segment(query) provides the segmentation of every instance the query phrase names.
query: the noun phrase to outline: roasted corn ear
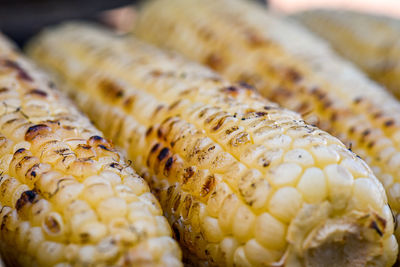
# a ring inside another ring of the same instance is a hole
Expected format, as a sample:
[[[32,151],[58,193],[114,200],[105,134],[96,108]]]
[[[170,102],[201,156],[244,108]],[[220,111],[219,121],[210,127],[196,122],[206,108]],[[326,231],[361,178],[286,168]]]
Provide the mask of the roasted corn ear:
[[[137,171],[148,180],[152,189],[156,192],[177,238],[185,249],[190,263],[194,265],[225,266],[391,266],[396,257],[397,245],[393,232],[393,218],[383,188],[367,165],[350,151],[337,139],[315,127],[305,124],[299,115],[264,99],[247,84],[235,85],[224,80],[211,70],[186,60],[173,53],[162,52],[131,37],[121,37],[92,26],[73,24],[44,31],[29,47],[30,54],[58,77],[64,88],[99,127],[120,146],[125,148]]]
[[[400,210],[400,104],[380,86],[370,80],[355,67],[335,54],[328,45],[297,24],[273,14],[251,1],[227,0],[157,0],[145,5],[137,22],[136,34],[148,41],[178,50],[188,57],[207,64],[232,80],[245,81],[256,86],[264,96],[287,108],[300,112],[307,122],[327,131],[336,136],[368,163],[385,187],[391,207],[398,214]]]
[[[7,266],[181,266],[181,253],[177,243],[171,238],[172,232],[155,196],[149,191],[148,184],[134,172],[127,162],[89,121],[86,117],[79,113],[75,106],[56,90],[53,83],[29,61],[19,54],[5,38],[0,35],[0,249],[1,255]]]
[[[395,95],[400,98],[400,22],[398,19],[376,15],[360,13],[352,11],[336,10],[312,10],[296,14],[293,17],[330,43],[333,48],[346,58],[352,61],[362,69],[373,79],[384,85]]]

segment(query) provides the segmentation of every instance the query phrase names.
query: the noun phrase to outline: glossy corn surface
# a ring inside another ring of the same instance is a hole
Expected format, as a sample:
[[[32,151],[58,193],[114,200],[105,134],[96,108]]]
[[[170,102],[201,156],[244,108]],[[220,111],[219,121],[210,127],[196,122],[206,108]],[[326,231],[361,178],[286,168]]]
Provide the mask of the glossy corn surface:
[[[302,23],[321,37],[327,40],[335,50],[348,59],[352,61],[362,69],[373,79],[384,85],[394,94],[399,98],[400,96],[400,21],[394,18],[341,10],[312,10],[293,15],[296,20]]]
[[[133,171],[129,164],[88,120],[66,97],[56,90],[53,83],[35,66],[16,51],[4,37],[0,36],[0,214],[0,251],[6,266],[181,266],[180,259],[181,255],[178,245],[171,237],[172,232],[156,198],[150,192],[147,183]]]
[[[391,207],[397,214],[400,210],[400,103],[380,86],[366,78],[364,74],[352,65],[335,54],[326,43],[296,23],[277,16],[260,6],[249,1],[205,0],[157,0],[145,5],[138,20],[136,30],[137,35],[153,43],[175,49],[188,57],[207,64],[232,80],[245,81],[255,85],[264,96],[302,114],[306,121],[336,136],[368,163],[385,187]]]
[[[63,84],[64,88],[99,127],[120,146],[124,147],[138,172],[149,181],[151,187],[157,194],[177,238],[184,248],[189,265],[226,266],[391,266],[397,254],[397,244],[393,234],[393,221],[383,188],[367,165],[346,148],[339,140],[313,126],[305,124],[299,115],[264,99],[246,84],[236,85],[229,83],[210,70],[171,53],[160,51],[131,37],[119,37],[99,28],[73,24],[50,29],[39,36],[29,47],[30,54],[54,73]]]

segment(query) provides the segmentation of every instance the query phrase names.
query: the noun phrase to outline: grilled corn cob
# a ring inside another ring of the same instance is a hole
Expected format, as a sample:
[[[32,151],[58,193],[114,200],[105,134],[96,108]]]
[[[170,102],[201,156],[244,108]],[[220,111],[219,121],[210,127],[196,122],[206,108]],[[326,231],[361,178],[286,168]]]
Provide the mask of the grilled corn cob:
[[[53,83],[31,63],[20,55],[8,42],[4,37],[0,36],[0,223],[0,249],[3,260],[9,266],[180,266],[180,251],[177,243],[171,237],[172,232],[156,198],[150,192],[147,183],[133,171],[129,165],[113,147],[69,101],[55,89]]]
[[[293,15],[298,20],[320,36],[328,41],[336,51],[353,62],[366,72],[371,78],[386,86],[389,90],[399,98],[400,96],[400,21],[393,18],[355,12],[354,11],[324,10],[314,10]]]
[[[72,24],[43,32],[29,47],[30,54],[53,73],[64,84],[64,88],[99,127],[120,146],[124,147],[138,172],[147,179],[158,197],[177,238],[186,250],[191,264],[215,266],[391,266],[396,257],[397,244],[393,234],[392,215],[382,186],[365,163],[351,152],[337,139],[315,127],[305,124],[299,115],[264,99],[249,86],[230,84],[208,69],[187,61],[173,53],[162,52],[133,38],[116,36],[96,27]]]
[[[189,57],[207,64],[232,80],[243,81],[256,85],[263,95],[285,107],[300,112],[308,123],[318,126],[336,136],[368,163],[385,187],[391,207],[398,214],[400,210],[400,104],[380,86],[366,78],[359,70],[332,52],[327,44],[300,26],[270,13],[262,7],[248,1],[226,0],[157,0],[144,7],[136,25],[136,34],[148,41],[178,50]]]

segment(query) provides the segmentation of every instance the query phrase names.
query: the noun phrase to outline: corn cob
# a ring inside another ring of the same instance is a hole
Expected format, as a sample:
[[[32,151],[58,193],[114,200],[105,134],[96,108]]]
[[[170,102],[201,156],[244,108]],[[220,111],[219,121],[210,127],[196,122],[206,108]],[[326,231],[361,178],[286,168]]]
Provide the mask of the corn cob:
[[[305,25],[310,29],[329,42],[335,50],[345,57],[352,61],[362,69],[373,79],[384,85],[394,94],[399,98],[400,96],[400,21],[396,19],[388,17],[360,13],[352,11],[326,10],[315,10],[294,14],[294,18]]]
[[[180,266],[180,251],[177,243],[171,238],[172,232],[155,196],[150,192],[147,183],[137,175],[110,142],[101,137],[101,133],[62,95],[55,89],[53,83],[31,63],[20,55],[4,37],[0,36],[0,214],[0,250],[6,266]]]
[[[232,85],[207,68],[187,61],[173,53],[162,52],[131,37],[119,37],[96,27],[72,24],[44,32],[28,46],[30,54],[58,77],[64,88],[99,127],[120,146],[125,148],[137,171],[145,177],[158,197],[177,238],[186,250],[189,262],[194,265],[223,266],[391,266],[396,258],[397,244],[394,236],[392,215],[382,186],[367,165],[335,138],[315,127],[305,124],[299,115],[266,100],[246,84]]]
[[[391,207],[398,215],[400,208],[400,104],[380,86],[369,80],[352,65],[333,53],[325,42],[315,37],[305,29],[293,22],[282,18],[249,1],[225,0],[159,0],[144,6],[136,25],[136,33],[145,40],[177,50],[191,58],[209,65],[230,79],[236,81],[245,81],[256,86],[264,96],[287,108],[297,111],[302,114],[306,121],[323,129],[336,136],[368,163],[385,187]]]

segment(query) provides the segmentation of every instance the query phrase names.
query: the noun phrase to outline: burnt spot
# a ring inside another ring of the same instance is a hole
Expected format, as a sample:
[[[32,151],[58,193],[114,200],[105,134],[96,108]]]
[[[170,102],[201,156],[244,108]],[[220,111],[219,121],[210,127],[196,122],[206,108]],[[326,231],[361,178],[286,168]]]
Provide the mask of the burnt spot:
[[[37,163],[35,164],[30,168],[28,170],[25,175],[27,178],[32,180],[32,179],[37,177],[38,173],[37,175],[37,170],[38,170],[40,165],[41,164]]]
[[[87,150],[91,149],[91,146],[89,145],[84,144],[80,144],[79,143],[78,148],[83,148],[81,149]]]
[[[158,160],[161,161],[168,156],[169,152],[169,149],[166,147],[164,147],[159,153],[157,157]]]
[[[382,237],[383,235],[383,234],[382,230],[381,230],[376,222],[377,221],[372,221],[369,226],[370,228],[375,230],[378,234],[378,235]]]
[[[41,97],[47,97],[47,93],[46,92],[39,89],[34,89],[30,90],[27,94],[28,95],[33,95]]]
[[[335,120],[336,122],[338,118],[338,114],[335,112],[331,114],[330,119],[330,120],[334,122]]]
[[[195,171],[193,167],[189,167],[184,169],[183,180],[183,184],[186,184],[189,180],[195,173]]]
[[[164,135],[161,127],[157,129],[157,135],[159,139],[160,137],[160,140],[163,136]]]
[[[377,119],[383,116],[383,113],[382,112],[378,112],[374,114],[373,113],[373,117],[376,119]]]
[[[94,135],[96,136],[91,136],[88,140],[88,145],[92,146],[103,145],[108,148],[112,148],[112,146],[113,146],[111,142],[100,136]]]
[[[28,128],[27,132],[26,130],[25,139],[27,141],[31,141],[38,136],[46,135],[51,132],[51,128],[44,124],[38,124]]]
[[[222,65],[223,60],[222,59],[218,54],[214,53],[210,53],[205,59],[204,63],[208,66],[212,68],[213,69],[219,69]]]
[[[160,146],[160,145],[161,144],[157,143],[151,148],[150,152],[151,154],[157,151]]]
[[[239,85],[244,88],[248,90],[254,91],[255,89],[253,86],[244,81],[241,81],[237,83],[239,84]]]
[[[180,201],[181,199],[181,195],[178,193],[175,197],[173,201],[173,212],[176,213],[179,209],[179,208],[181,201]]]
[[[162,75],[164,73],[162,71],[158,70],[154,70],[150,72],[150,75],[154,77],[158,77]]]
[[[262,38],[262,36],[253,31],[249,29],[246,29],[243,33],[246,40],[249,45],[254,47],[262,45],[266,43],[267,43],[265,39]]]
[[[165,168],[164,168],[166,172],[169,172],[171,169],[174,161],[173,157],[169,157],[165,164]]]
[[[362,101],[362,97],[356,97],[353,101],[354,104],[358,104]]]
[[[223,124],[227,118],[229,116],[225,116],[221,118],[220,118],[217,123],[213,126],[212,130],[215,131],[217,131]]]
[[[228,135],[238,130],[240,128],[238,126],[234,126],[230,128],[225,131],[226,134]]]
[[[125,109],[131,109],[134,104],[135,100],[135,96],[131,96],[127,97],[123,102],[123,105]]]
[[[107,79],[103,79],[99,84],[99,87],[102,93],[106,96],[108,96],[114,99],[118,99],[124,96],[124,91],[122,87],[116,83],[112,81]]]
[[[168,109],[171,110],[177,107],[181,102],[180,98],[179,100],[177,100],[170,105]]]
[[[19,149],[15,151],[14,156],[15,157],[19,154],[21,154],[27,150],[24,148],[19,148]]]
[[[174,235],[174,237],[178,242],[182,240],[181,239],[179,228],[179,224],[178,221],[175,221],[172,225],[172,227],[171,227],[173,231]]]
[[[146,131],[145,135],[148,136],[152,133],[153,129],[153,126],[150,126]]]
[[[362,136],[364,137],[368,136],[371,132],[371,130],[369,129],[367,129],[362,132]]]
[[[215,149],[215,145],[214,145],[210,147],[206,150],[210,152],[211,151]]]
[[[206,181],[203,185],[201,189],[200,196],[203,197],[207,196],[213,189],[214,188],[216,183],[216,179],[215,179],[214,175],[211,175],[207,177]]]
[[[269,113],[263,112],[256,112],[254,113],[255,117],[260,117],[265,116]]]
[[[12,119],[11,119],[5,122],[5,125],[11,124],[19,119],[14,118]]]
[[[0,88],[0,94],[8,92],[10,90],[7,88],[4,87]]]
[[[52,89],[56,89],[54,88],[56,87],[54,82],[53,81],[49,81],[47,84],[48,87]]]
[[[31,82],[33,81],[33,79],[18,63],[14,61],[10,60],[5,60],[3,64],[4,64],[4,66],[11,68],[17,71],[18,73],[18,77],[23,80]]]
[[[124,170],[123,169],[123,168],[124,167],[119,164],[115,162],[111,163],[109,166],[112,168],[114,168],[120,171]]]
[[[49,232],[55,234],[59,233],[61,229],[61,227],[58,221],[52,216],[47,216],[44,221],[44,224]]]
[[[114,150],[110,149],[103,145],[98,145],[97,147],[103,150],[109,151],[113,151]]]
[[[372,141],[367,144],[367,148],[370,149],[375,145],[375,141]]]
[[[291,81],[295,83],[300,82],[302,79],[302,77],[300,73],[296,70],[292,68],[286,70],[286,77]]]
[[[164,108],[164,105],[158,105],[154,111],[153,114],[153,116],[156,116],[159,112],[160,111]]]
[[[33,203],[35,200],[37,196],[37,193],[33,190],[28,190],[23,192],[18,200],[17,200],[15,208],[18,210],[19,210],[28,203]]]
[[[184,198],[183,204],[181,210],[181,215],[184,217],[182,218],[187,218],[189,214],[192,204],[193,200],[192,201],[192,196],[190,195],[186,195],[185,200]]]
[[[355,126],[353,126],[349,128],[349,133],[352,134],[355,132]]]
[[[394,125],[395,123],[395,121],[393,120],[388,120],[386,121],[385,121],[384,125],[386,126],[384,127],[389,127]]]

